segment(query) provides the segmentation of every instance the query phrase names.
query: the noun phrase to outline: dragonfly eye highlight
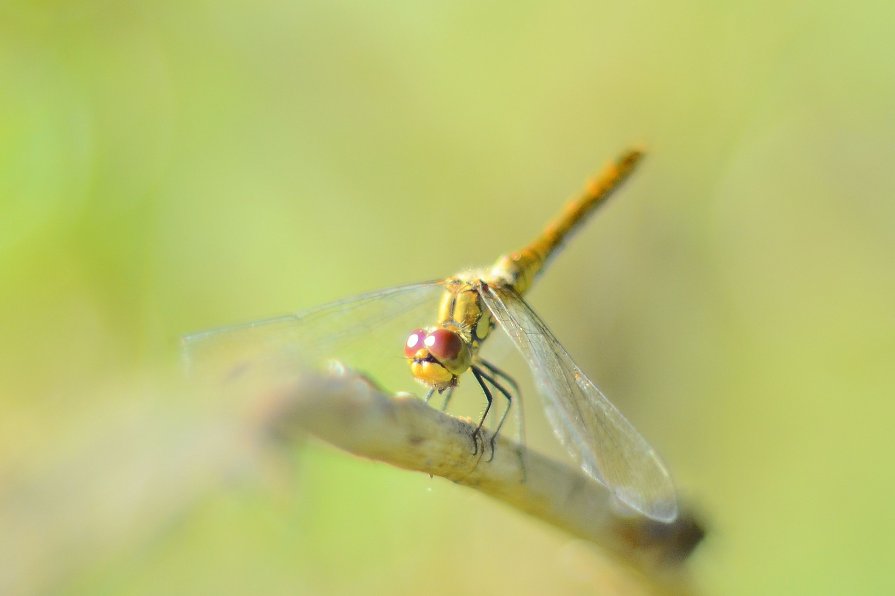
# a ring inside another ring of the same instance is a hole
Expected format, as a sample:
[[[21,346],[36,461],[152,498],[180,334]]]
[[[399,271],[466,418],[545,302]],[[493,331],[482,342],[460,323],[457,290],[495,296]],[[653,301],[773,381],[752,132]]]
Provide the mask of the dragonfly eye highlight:
[[[442,362],[448,362],[456,360],[464,346],[463,341],[456,332],[441,328],[443,329],[436,329],[426,336],[424,343],[430,354]]]
[[[415,329],[409,335],[404,348],[404,355],[408,358],[414,358],[417,351],[425,347],[426,331],[422,329]]]

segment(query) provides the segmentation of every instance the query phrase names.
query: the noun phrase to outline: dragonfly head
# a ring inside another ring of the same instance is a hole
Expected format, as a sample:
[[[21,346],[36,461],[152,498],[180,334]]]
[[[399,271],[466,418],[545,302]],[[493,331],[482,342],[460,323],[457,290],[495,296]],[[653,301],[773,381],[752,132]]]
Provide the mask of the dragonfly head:
[[[439,390],[452,386],[456,383],[457,376],[469,368],[471,361],[471,353],[468,343],[457,331],[445,328],[438,328],[430,330],[416,329],[410,333],[404,347],[404,355],[408,358],[413,376],[420,381]]]

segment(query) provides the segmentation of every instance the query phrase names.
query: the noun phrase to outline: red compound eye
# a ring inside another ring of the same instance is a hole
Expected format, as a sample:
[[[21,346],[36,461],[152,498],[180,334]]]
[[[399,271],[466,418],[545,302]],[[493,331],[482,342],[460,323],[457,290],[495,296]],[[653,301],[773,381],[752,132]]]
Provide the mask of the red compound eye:
[[[415,329],[409,335],[404,348],[404,353],[407,358],[413,358],[417,351],[425,347],[424,342],[426,338],[426,331],[422,329]]]
[[[437,329],[426,336],[424,342],[430,353],[437,359],[442,362],[451,361],[457,358],[463,346],[462,338],[455,332],[442,328]]]

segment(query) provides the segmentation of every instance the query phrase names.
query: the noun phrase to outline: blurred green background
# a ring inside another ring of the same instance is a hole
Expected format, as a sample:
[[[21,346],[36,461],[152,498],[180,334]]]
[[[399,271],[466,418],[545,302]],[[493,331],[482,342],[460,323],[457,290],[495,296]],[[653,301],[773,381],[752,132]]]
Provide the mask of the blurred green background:
[[[448,483],[366,462],[311,442],[279,471],[257,472],[249,459],[223,481],[197,479],[197,470],[233,462],[217,442],[187,467],[177,445],[215,409],[163,389],[175,369],[178,336],[189,331],[301,309],[363,291],[446,275],[523,245],[600,164],[634,141],[647,144],[650,157],[625,190],[578,235],[531,294],[531,302],[570,350],[666,459],[683,494],[707,519],[711,534],[689,563],[697,587],[710,594],[892,593],[895,473],[891,472],[895,339],[895,116],[895,10],[890,2],[393,2],[5,2],[0,5],[0,335],[0,552],[8,592],[86,594],[595,593],[594,564],[588,549],[536,521]],[[533,447],[552,448],[535,399],[527,401]],[[149,472],[174,462],[188,471],[159,483]],[[149,446],[140,460],[120,445],[137,436]]]

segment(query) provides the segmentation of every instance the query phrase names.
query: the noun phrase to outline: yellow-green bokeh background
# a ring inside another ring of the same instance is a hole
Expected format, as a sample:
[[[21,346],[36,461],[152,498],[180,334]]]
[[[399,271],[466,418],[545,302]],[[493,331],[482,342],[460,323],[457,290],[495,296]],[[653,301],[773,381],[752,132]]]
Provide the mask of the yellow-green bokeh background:
[[[711,594],[891,593],[895,486],[892,437],[895,345],[895,50],[895,10],[889,2],[325,2],[16,2],[0,4],[0,491],[66,468],[79,485],[102,475],[103,455],[65,467],[68,455],[115,442],[102,414],[132,399],[152,404],[156,416],[176,421],[183,404],[153,384],[171,368],[181,333],[307,307],[374,288],[442,276],[490,260],[527,240],[598,165],[633,141],[647,144],[650,158],[622,194],[577,237],[530,297],[535,308],[667,460],[682,491],[708,519],[711,535],[690,562],[697,586]],[[71,594],[593,593],[592,577],[570,562],[568,538],[467,490],[364,462],[313,443],[296,455],[290,480],[242,480],[178,500],[146,530],[137,519],[95,540],[92,523],[114,508],[119,488],[112,483],[83,511],[61,514],[87,521],[52,531],[75,536],[76,565],[63,548],[19,580],[18,589]],[[43,538],[24,524],[2,530],[7,555],[23,544],[38,553]],[[64,509],[63,490],[28,495],[28,506]],[[155,486],[140,485],[151,508]]]

